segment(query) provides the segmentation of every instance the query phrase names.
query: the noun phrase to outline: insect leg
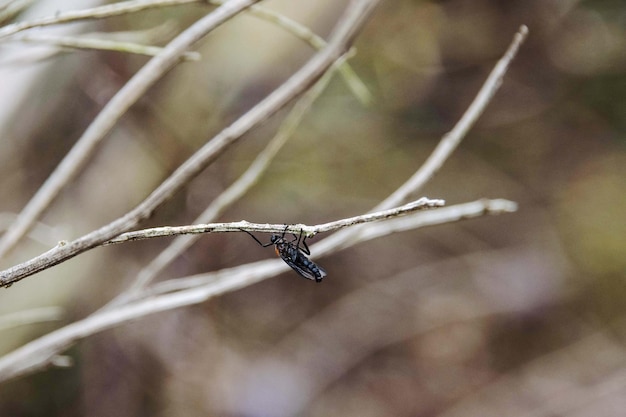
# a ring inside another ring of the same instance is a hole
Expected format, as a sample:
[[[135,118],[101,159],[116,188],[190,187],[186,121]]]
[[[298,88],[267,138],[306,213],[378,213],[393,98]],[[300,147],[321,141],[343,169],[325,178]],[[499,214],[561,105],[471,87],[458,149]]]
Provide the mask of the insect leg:
[[[301,228],[300,234],[298,240],[297,246],[301,251],[307,255],[311,255],[310,250],[307,244],[306,243],[307,236],[304,236],[304,238],[302,238],[303,232]],[[300,247],[301,243],[304,246]]]
[[[250,235],[259,245],[263,247],[267,247],[275,243],[271,242],[264,244],[257,239],[253,234],[246,230],[242,229],[239,229],[242,231]]]

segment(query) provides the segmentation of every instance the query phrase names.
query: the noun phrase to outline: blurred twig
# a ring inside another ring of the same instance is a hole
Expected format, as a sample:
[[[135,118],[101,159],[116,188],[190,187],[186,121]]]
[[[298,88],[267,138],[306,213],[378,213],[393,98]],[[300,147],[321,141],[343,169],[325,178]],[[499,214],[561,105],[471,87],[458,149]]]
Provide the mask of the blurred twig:
[[[34,0],[5,0],[0,2],[0,24],[1,24],[12,19],[30,6],[31,6]]]
[[[104,50],[114,51],[151,56],[155,56],[164,51],[162,47],[147,45],[143,45],[131,42],[124,42],[115,40],[91,38],[72,36],[65,36],[26,34],[20,34],[10,38],[10,41],[25,42],[50,45],[62,48],[87,49]],[[202,57],[198,52],[186,51],[181,55],[183,59],[188,60],[197,61]]]
[[[22,22],[11,24],[0,28],[0,38],[8,37],[14,34],[31,28],[47,26],[68,23],[77,21],[99,19],[117,16],[141,11],[146,9],[180,5],[188,3],[196,3],[200,0],[133,0],[129,1],[124,1],[102,6],[81,10],[61,12],[54,15]]]
[[[13,24],[0,28],[0,39],[33,28],[86,20],[107,18],[120,15],[139,12],[148,9],[180,5],[192,3],[206,3],[206,0],[132,0],[83,10],[63,12],[51,16]],[[315,49],[320,50],[326,46],[326,41],[314,33],[307,27],[283,15],[265,7],[255,5],[249,8],[250,14],[264,20],[269,21],[307,43]],[[359,100],[364,104],[370,104],[373,100],[371,93],[348,64],[344,63],[339,69],[348,86]],[[224,4],[224,0],[209,0],[210,3],[220,6]]]
[[[415,193],[434,176],[453,152],[470,129],[483,112],[499,88],[511,62],[528,34],[528,28],[523,24],[515,35],[511,44],[503,56],[497,63],[487,79],[470,105],[453,129],[443,137],[433,152],[414,174],[388,197],[371,210],[384,210],[402,203],[410,195]],[[329,248],[344,244],[351,239],[355,239],[362,229],[358,227],[336,233],[318,244],[318,250],[325,251]]]
[[[203,302],[213,297],[245,287],[275,275],[289,268],[285,263],[277,259],[272,259],[239,266],[214,272],[159,283],[142,294],[144,298],[113,308],[101,310],[82,320],[73,323],[33,341],[0,358],[0,382],[37,370],[47,365],[59,353],[80,339],[125,322],[156,313]],[[489,214],[498,214],[507,210],[491,213],[485,209],[490,203],[489,199],[478,201],[479,211],[473,203],[449,211],[450,218],[455,220]],[[445,223],[445,216],[438,216],[433,224]],[[420,216],[444,210],[440,209],[431,212],[415,214],[407,217]],[[364,237],[360,241],[383,235],[378,234]],[[422,226],[430,225],[423,221],[418,223]]]
[[[320,50],[326,46],[326,41],[312,31],[307,27],[281,14],[261,5],[252,5],[246,12],[249,14],[273,23],[308,44],[315,49]],[[347,63],[343,63],[339,68],[340,72],[349,88],[363,105],[372,104],[373,98],[369,90]],[[224,0],[210,0],[211,3],[219,5],[224,3]]]
[[[57,354],[73,344],[77,340],[111,327],[146,315],[203,302],[212,297],[248,286],[286,270],[288,266],[279,259],[262,261],[210,273],[163,282],[153,286],[138,294],[138,298],[123,305],[97,312],[91,316],[48,334],[0,358],[0,382],[34,371],[52,363]],[[340,25],[343,29],[336,32],[327,48],[297,74],[278,90],[216,138],[224,146],[238,138],[240,134],[271,114],[270,109],[278,109],[296,94],[293,90],[304,89],[339,56],[348,48],[351,40],[376,2],[364,1],[348,8],[349,18],[342,19]],[[362,232],[348,241],[327,239],[311,247],[319,256],[352,244],[379,237],[389,233],[485,215],[506,213],[516,210],[516,204],[505,200],[483,200],[478,201],[390,220],[381,227],[374,223],[360,226]],[[146,200],[149,212],[155,208],[169,192],[174,192],[183,180],[193,177],[199,159],[207,163],[218,151],[209,145],[207,153],[196,154]],[[123,218],[96,232],[96,237],[89,235],[53,250],[58,252],[46,260],[59,262],[106,241],[117,234],[102,238],[113,231],[109,229],[125,224]],[[497,89],[497,85],[483,88],[476,101],[485,100],[482,108]],[[31,272],[26,264],[14,280],[5,279],[6,275],[2,275],[4,285],[9,284],[35,272]],[[125,216],[132,218],[143,213],[140,207]],[[284,227],[276,229],[276,225],[254,225],[280,232]],[[524,28],[518,36],[517,43],[521,42],[526,30]],[[77,248],[86,241],[91,245]],[[64,252],[64,247],[71,247],[71,252]],[[337,227],[343,224],[327,225],[320,226]],[[297,224],[292,231],[300,231]],[[467,125],[460,135],[466,134]],[[447,136],[443,141],[451,140]]]
[[[58,236],[61,235],[61,228],[57,228],[41,222],[36,222],[28,234],[29,238],[38,243],[48,247],[57,243],[59,239]],[[4,232],[6,230],[15,222],[17,215],[13,213],[4,212],[0,212],[0,231]]]
[[[307,112],[329,83],[335,71],[347,58],[347,54],[336,61],[333,65],[316,84],[299,99],[281,124],[276,134],[259,154],[244,173],[223,192],[194,220],[195,224],[211,222],[238,200],[256,183],[279,151],[293,134]],[[128,290],[116,298],[114,302],[118,301],[146,286],[157,274],[197,240],[200,236],[186,236],[179,236],[138,273],[135,281]]]
[[[120,234],[131,229],[148,217],[166,200],[185,185],[214,160],[230,145],[238,140],[247,132],[271,116],[304,91],[313,83],[340,57],[350,48],[351,43],[376,4],[377,0],[363,0],[349,4],[326,48],[316,55],[280,87],[212,139],[193,155],[134,209],[111,223],[68,244],[59,245],[51,250],[26,262],[0,272],[0,285],[5,287],[26,277],[71,258]],[[231,0],[227,4],[196,23],[168,45],[163,53],[154,58],[131,79],[109,103],[83,135],[83,146],[75,146],[59,167],[58,171],[49,178],[22,214],[24,219],[4,236],[0,248],[6,250],[12,246],[34,220],[70,177],[75,174],[80,164],[76,160],[84,162],[95,146],[123,113],[168,68],[173,65],[184,49],[218,24],[250,4],[253,0]]]
[[[96,118],[57,168],[39,189],[22,211],[18,219],[0,239],[0,258],[4,257],[28,231],[56,197],[60,191],[79,171],[94,152],[96,147],[124,113],[146,90],[181,58],[188,59],[195,59],[197,55],[184,50],[215,27],[258,0],[234,0],[221,7],[182,33],[160,52],[152,47],[142,47],[127,43],[112,43],[101,40],[31,35],[22,35],[20,40],[50,42],[64,46],[121,50],[135,53],[158,54],[119,91]],[[171,1],[152,1],[136,0],[85,10],[60,13],[54,16],[26,22],[22,22],[0,28],[0,38],[12,35],[21,31],[35,27],[64,23],[79,20],[109,17],[138,11],[153,7],[160,7],[193,2],[199,0]],[[256,14],[277,24],[319,49],[327,44],[305,27],[277,13],[261,9]],[[371,102],[371,95],[349,67],[344,63],[341,70],[346,81],[356,96],[364,103]],[[204,27],[212,17],[213,22]],[[0,276],[0,286],[4,282]]]
[[[0,316],[0,330],[4,330],[23,325],[60,320],[63,316],[63,309],[56,307],[41,307],[43,308],[38,308],[20,311],[13,313]]]
[[[21,212],[19,218],[0,239],[0,258],[7,254],[33,225],[35,221],[56,197],[61,190],[79,171],[93,153],[98,145],[127,110],[159,79],[180,60],[181,55],[193,44],[215,28],[258,0],[232,0],[226,5],[222,6],[198,21],[184,31],[168,44],[160,54],[153,58],[132,77],[105,106],[66,156]],[[53,250],[44,255],[49,261],[41,259],[27,264],[25,268],[19,267],[7,275],[0,273],[0,285],[6,285],[15,281],[7,276],[18,277],[13,273],[20,269],[27,276],[40,270],[46,265],[53,265],[60,262],[72,253],[71,257],[102,237],[106,240],[132,227],[141,217],[146,218],[158,203],[148,211],[138,210],[120,219],[117,223],[106,226],[100,230],[74,242],[74,245],[64,246],[64,255]]]

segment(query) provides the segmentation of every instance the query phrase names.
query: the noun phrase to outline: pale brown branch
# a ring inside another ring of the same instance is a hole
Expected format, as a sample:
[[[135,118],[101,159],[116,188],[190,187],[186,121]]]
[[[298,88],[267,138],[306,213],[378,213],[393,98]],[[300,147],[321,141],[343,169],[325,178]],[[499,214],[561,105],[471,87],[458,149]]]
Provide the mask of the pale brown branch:
[[[213,161],[228,147],[279,110],[319,79],[332,64],[349,49],[352,41],[365,22],[377,2],[376,0],[362,0],[350,4],[341,18],[325,49],[317,54],[281,86],[232,124],[217,135],[192,156],[150,194],[142,203],[122,217],[95,231],[64,245],[60,245],[41,255],[21,264],[0,272],[0,286],[6,287],[26,277],[65,261],[114,237],[133,228],[151,215],[154,210],[185,185]],[[208,20],[218,11],[197,22],[189,29],[191,41],[202,35]],[[146,84],[146,80],[135,76],[124,88],[133,91],[132,98],[137,97],[137,88],[133,83],[134,79],[142,86]],[[242,8],[250,2],[231,0],[224,7],[229,7],[230,16],[235,13],[234,5]],[[96,130],[95,136],[101,135],[101,127],[94,122],[88,131]],[[180,46],[182,41],[174,41],[166,48],[166,52]],[[106,125],[110,128],[117,118],[107,118]],[[225,18],[226,10],[220,16]]]
[[[232,0],[195,23],[179,35],[166,46],[163,51],[153,58],[132,77],[107,104],[93,121],[77,142],[20,213],[18,219],[0,239],[0,258],[4,257],[30,229],[37,219],[58,195],[63,188],[80,170],[86,163],[97,147],[127,110],[159,79],[179,61],[181,56],[189,47],[215,28],[258,0]],[[11,272],[0,273],[0,285],[4,286],[16,281],[8,276],[17,277],[21,274],[27,276],[44,268],[58,263],[78,253],[104,236],[104,240],[133,227],[139,219],[136,214],[122,219],[112,227],[106,226],[81,240],[80,239],[65,247],[49,262],[34,261],[26,265],[13,268]],[[152,210],[143,210],[142,215],[148,216]]]
[[[186,234],[199,234],[223,232],[238,232],[243,230],[253,232],[278,233],[284,232],[306,236],[313,236],[318,233],[336,230],[355,225],[403,216],[416,211],[432,208],[441,207],[446,203],[442,200],[424,198],[418,200],[396,208],[352,217],[314,226],[309,226],[302,224],[289,225],[287,228],[285,224],[258,224],[245,221],[221,223],[187,225],[183,226],[171,226],[159,227],[123,233],[118,236],[103,243],[103,245],[107,245],[154,238]]]

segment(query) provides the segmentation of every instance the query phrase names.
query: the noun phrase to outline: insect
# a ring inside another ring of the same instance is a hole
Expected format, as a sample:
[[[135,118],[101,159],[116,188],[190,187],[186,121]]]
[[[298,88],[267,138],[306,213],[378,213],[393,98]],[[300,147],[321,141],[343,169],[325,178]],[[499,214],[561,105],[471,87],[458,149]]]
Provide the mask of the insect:
[[[267,247],[271,245],[275,245],[275,251],[278,256],[302,277],[319,282],[327,275],[325,270],[306,257],[311,254],[306,242],[306,236],[302,240],[302,229],[299,236],[293,235],[295,238],[288,242],[285,237],[286,232],[289,226],[287,225],[282,235],[274,234],[270,237],[270,243],[264,244],[248,231],[241,229],[252,237],[257,243],[263,247]]]

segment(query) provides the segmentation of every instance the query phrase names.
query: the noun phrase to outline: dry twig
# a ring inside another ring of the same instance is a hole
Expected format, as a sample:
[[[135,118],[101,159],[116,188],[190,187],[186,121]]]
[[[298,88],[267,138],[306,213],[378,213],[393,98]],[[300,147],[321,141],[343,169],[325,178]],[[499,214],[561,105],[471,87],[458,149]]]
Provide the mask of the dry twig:
[[[177,63],[188,48],[212,30],[258,0],[232,0],[198,21],[179,35],[165,47],[163,51],[153,58],[131,78],[105,106],[59,165],[24,208],[16,221],[0,239],[0,259],[7,254],[33,225],[36,220],[55,198],[62,189],[79,171],[93,153],[98,145],[111,130],[124,113],[159,79]],[[52,263],[37,261],[16,268],[27,276],[39,271],[44,267],[62,262],[66,256],[73,252],[72,257],[97,240],[110,238],[122,231],[131,229],[142,216],[149,216],[151,212],[158,204],[153,204],[151,210],[135,210],[135,213],[109,225],[64,247],[63,253],[57,253],[53,250],[48,252],[46,256],[53,256]],[[18,277],[12,273],[0,274],[0,285],[4,286],[16,281],[8,276]]]
[[[376,2],[364,0],[349,7],[327,47],[274,93],[221,133],[191,158],[138,207],[122,218],[95,232],[68,244],[61,245],[50,252],[0,274],[1,285],[8,285],[32,274],[106,242],[126,241],[171,233],[191,233],[213,231],[231,231],[242,229],[253,231],[282,232],[285,225],[271,225],[239,223],[187,226],[176,229],[147,230],[121,235],[129,226],[137,224],[218,155],[221,150],[283,106],[317,79],[340,56],[349,48],[350,43]],[[57,355],[78,340],[111,327],[146,315],[203,302],[212,297],[250,285],[286,270],[288,266],[280,260],[266,260],[219,271],[159,283],[133,294],[134,298],[124,300],[124,304],[101,310],[88,317],[57,330],[27,344],[0,359],[0,382],[35,371],[55,362]],[[358,226],[359,233],[338,233],[311,247],[318,257],[351,245],[391,233],[484,215],[506,213],[516,211],[516,203],[504,200],[483,200],[420,213],[406,214],[423,207],[441,205],[443,201],[426,199],[394,209],[385,206],[396,200],[403,200],[417,189],[438,170],[482,111],[497,89],[509,63],[527,32],[523,26],[506,56],[500,61],[468,110],[452,132],[444,137],[425,165],[398,191],[380,205],[378,212],[316,226],[295,225],[288,231],[295,232],[302,230],[308,235],[390,217],[398,217],[384,222]]]
[[[349,49],[352,41],[364,23],[377,2],[373,0],[365,0],[351,3],[338,24],[326,48],[315,56],[280,87],[232,124],[212,139],[193,155],[147,197],[142,203],[122,217],[99,229],[69,243],[60,245],[41,255],[21,264],[0,272],[0,285],[6,287],[28,276],[67,260],[116,236],[135,227],[165,201],[179,190],[212,162],[229,146],[238,140],[247,132],[264,121],[283,107],[295,97],[302,93],[313,83],[341,56]],[[99,140],[123,112],[130,104],[127,99],[131,98],[133,103],[158,74],[151,70],[145,71],[146,67],[166,53],[168,57],[177,57],[182,51],[180,47],[197,38],[205,32],[209,22],[211,27],[247,5],[253,0],[234,0],[221,7],[231,7],[211,19],[217,11],[198,22],[166,47],[164,53],[157,56],[133,78],[124,87],[111,101],[84,135]],[[54,183],[53,187],[57,193],[59,184],[54,175],[45,183]],[[52,198],[44,186],[40,192],[44,199]],[[72,175],[76,166],[72,162],[70,171],[62,175]],[[70,154],[83,152],[82,148],[74,147]],[[32,209],[30,219],[36,218],[38,210]],[[111,103],[118,101],[122,109],[117,110]],[[162,69],[159,61],[156,69]],[[89,152],[94,149],[90,143]],[[84,155],[79,158],[84,162]]]

